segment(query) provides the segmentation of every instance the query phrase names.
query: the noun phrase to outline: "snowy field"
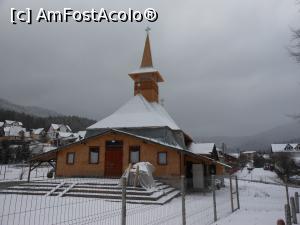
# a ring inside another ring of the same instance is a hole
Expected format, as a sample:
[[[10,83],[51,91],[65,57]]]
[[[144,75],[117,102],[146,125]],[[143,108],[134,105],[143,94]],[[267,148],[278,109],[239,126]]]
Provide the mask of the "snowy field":
[[[262,168],[255,168],[251,171],[249,172],[245,167],[244,169],[239,171],[234,174],[237,175],[239,179],[244,180],[256,181],[268,183],[275,183],[282,184],[282,182],[275,172],[269,171],[270,170],[265,170]]]
[[[285,219],[284,214],[284,205],[286,202],[285,187],[283,186],[253,182],[244,181],[240,181],[239,184],[240,193],[241,209],[227,217],[213,224],[217,225],[276,225],[276,221],[280,218]],[[289,188],[290,196],[296,191],[300,192],[300,188]],[[298,224],[300,218],[298,213]]]
[[[11,181],[17,181],[22,179],[23,180],[27,180],[28,172],[29,168],[27,165],[17,164],[4,164],[6,165],[0,164],[0,182]],[[53,168],[49,166],[45,166],[43,167],[39,167],[33,171],[31,173],[31,180],[42,179],[47,179],[47,172]]]

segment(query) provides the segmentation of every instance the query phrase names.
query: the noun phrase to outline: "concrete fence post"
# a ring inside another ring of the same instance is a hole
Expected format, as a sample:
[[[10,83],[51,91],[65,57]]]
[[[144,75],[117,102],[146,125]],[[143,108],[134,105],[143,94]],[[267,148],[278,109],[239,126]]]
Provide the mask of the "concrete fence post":
[[[121,180],[122,178],[122,205],[121,220],[121,225],[126,225],[126,177],[122,177]]]
[[[233,196],[233,194],[232,181],[232,177],[230,174],[229,178],[230,184],[230,195],[231,209],[233,213],[234,211]]]
[[[296,213],[299,213],[300,212],[299,205],[299,196],[298,192],[295,192],[295,205]]]
[[[185,199],[185,176],[182,175],[181,178],[181,188],[182,204],[182,225],[186,225],[186,214]]]
[[[292,222],[295,224],[297,224],[297,217],[295,207],[295,201],[294,197],[291,197],[290,200],[291,212]]]
[[[216,190],[215,185],[215,175],[212,175],[211,178],[212,187],[213,197],[213,205],[214,219],[215,223],[217,220],[217,214],[216,201],[216,197],[215,188]]]
[[[292,225],[291,221],[290,212],[290,208],[288,204],[285,204],[285,213],[286,225]]]
[[[236,185],[236,189],[237,203],[237,208],[240,209],[240,204],[239,193],[238,182],[238,178],[239,177],[235,176]]]

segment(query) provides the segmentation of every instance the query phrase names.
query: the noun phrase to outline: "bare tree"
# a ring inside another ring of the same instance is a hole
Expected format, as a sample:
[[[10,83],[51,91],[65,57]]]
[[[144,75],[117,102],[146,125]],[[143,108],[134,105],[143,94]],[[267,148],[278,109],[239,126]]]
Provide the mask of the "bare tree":
[[[292,57],[294,57],[297,63],[300,63],[300,29],[296,30],[292,30],[293,34],[293,41],[294,43],[290,49],[290,53]]]
[[[297,168],[297,167],[291,155],[287,152],[284,152],[280,153],[276,153],[272,158],[276,168],[277,168],[278,172],[282,173],[280,174],[282,175],[286,175],[289,177],[294,174]]]
[[[292,38],[293,44],[289,49],[290,53],[293,58],[295,58],[296,62],[299,63],[300,63],[300,28],[296,28],[298,29],[292,29],[292,35],[293,33]],[[299,6],[300,4],[300,0],[298,0],[296,1]]]

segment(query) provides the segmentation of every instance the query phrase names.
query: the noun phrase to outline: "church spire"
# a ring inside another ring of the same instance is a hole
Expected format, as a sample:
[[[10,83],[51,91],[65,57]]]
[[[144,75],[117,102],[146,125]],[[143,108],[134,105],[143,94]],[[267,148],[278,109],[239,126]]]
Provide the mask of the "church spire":
[[[134,81],[134,95],[136,95],[141,94],[147,101],[152,102],[158,102],[159,100],[159,88],[158,83],[164,81],[161,75],[157,69],[153,68],[152,58],[151,51],[149,33],[150,28],[146,29],[147,34],[145,42],[143,55],[141,64],[139,69],[128,74]]]
[[[151,51],[150,41],[149,34],[150,29],[148,26],[146,29],[147,34],[145,42],[143,55],[141,64],[140,66],[141,68],[146,67],[153,67]]]

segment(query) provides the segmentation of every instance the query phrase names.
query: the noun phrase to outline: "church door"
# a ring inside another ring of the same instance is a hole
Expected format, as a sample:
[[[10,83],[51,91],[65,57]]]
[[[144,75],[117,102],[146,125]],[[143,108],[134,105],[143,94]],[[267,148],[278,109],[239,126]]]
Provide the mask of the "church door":
[[[108,177],[119,177],[122,175],[123,161],[123,142],[121,141],[117,141],[113,140],[115,141],[108,141],[106,142],[105,157],[105,176]]]

